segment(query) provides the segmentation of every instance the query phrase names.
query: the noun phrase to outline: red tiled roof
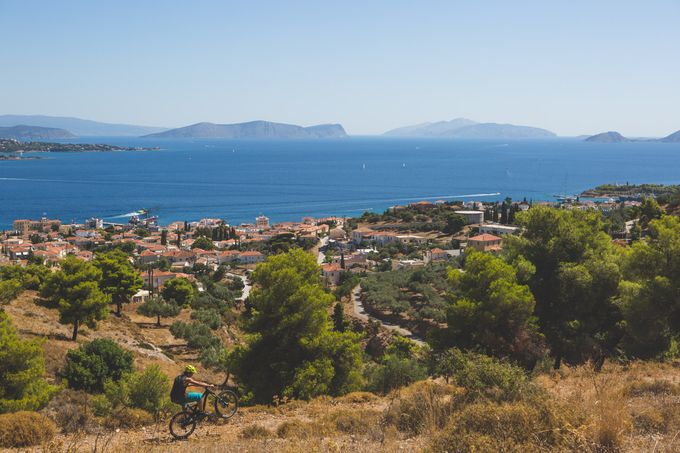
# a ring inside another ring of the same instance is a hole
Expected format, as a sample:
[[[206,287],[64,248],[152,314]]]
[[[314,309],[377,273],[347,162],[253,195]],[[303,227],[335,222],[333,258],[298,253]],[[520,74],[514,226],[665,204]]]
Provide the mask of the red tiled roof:
[[[470,241],[484,242],[499,241],[501,240],[501,238],[497,236],[491,234],[485,233],[469,238]]]

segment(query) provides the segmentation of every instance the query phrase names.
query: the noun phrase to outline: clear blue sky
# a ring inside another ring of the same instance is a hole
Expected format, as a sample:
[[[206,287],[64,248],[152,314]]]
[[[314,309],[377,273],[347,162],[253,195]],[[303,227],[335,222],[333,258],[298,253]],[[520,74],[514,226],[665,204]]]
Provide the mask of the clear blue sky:
[[[352,134],[379,133],[391,128],[419,122],[466,117],[481,121],[510,122],[548,128],[564,136],[616,130],[631,136],[665,135],[680,128],[680,0],[460,1],[198,1],[64,1],[0,0],[0,113],[66,115],[99,120],[174,127],[201,121],[235,122],[259,119],[304,124],[339,122]]]

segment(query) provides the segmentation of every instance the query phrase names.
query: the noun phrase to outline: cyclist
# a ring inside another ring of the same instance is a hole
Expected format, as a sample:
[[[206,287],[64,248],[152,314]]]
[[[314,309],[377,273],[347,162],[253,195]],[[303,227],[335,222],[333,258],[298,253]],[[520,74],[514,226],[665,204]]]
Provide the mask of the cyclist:
[[[206,402],[205,393],[197,392],[186,392],[188,386],[195,386],[209,388],[215,387],[212,384],[196,380],[192,377],[196,372],[196,368],[192,365],[187,365],[185,368],[183,373],[175,378],[172,387],[170,396],[172,402],[182,405],[183,407],[192,402],[196,402],[200,403],[201,411],[205,413],[205,406]]]

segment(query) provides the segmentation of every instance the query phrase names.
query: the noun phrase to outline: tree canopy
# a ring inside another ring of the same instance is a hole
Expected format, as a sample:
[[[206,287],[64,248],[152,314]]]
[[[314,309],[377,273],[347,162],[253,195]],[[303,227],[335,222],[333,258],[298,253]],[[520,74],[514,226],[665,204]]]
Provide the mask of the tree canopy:
[[[244,329],[250,336],[246,345],[239,347],[231,354],[229,362],[238,379],[252,395],[255,401],[269,403],[275,395],[307,399],[322,394],[340,395],[360,388],[361,382],[362,354],[357,334],[333,331],[327,310],[335,300],[334,296],[324,291],[320,278],[320,271],[313,256],[298,248],[270,257],[256,268],[252,276],[255,286],[249,298],[252,315],[244,324]]]
[[[41,294],[47,301],[49,306],[59,309],[59,321],[64,324],[73,324],[72,338],[74,342],[77,338],[79,326],[84,323],[91,327],[95,327],[98,320],[104,319],[107,315],[107,307],[110,301],[110,296],[102,292],[99,287],[102,276],[102,272],[93,264],[80,260],[73,256],[68,256],[61,261],[61,269],[49,275],[41,287]]]
[[[102,291],[110,296],[112,301],[116,306],[116,312],[120,317],[122,309],[122,305],[129,302],[130,298],[142,287],[143,283],[142,279],[138,271],[134,267],[125,253],[119,249],[115,249],[109,252],[97,254],[94,264],[102,272],[102,278],[100,283],[100,287]]]
[[[44,379],[45,367],[43,351],[40,340],[23,340],[19,338],[6,313],[0,310],[0,413],[24,410],[36,410],[45,405],[56,391],[56,387],[50,386]]]

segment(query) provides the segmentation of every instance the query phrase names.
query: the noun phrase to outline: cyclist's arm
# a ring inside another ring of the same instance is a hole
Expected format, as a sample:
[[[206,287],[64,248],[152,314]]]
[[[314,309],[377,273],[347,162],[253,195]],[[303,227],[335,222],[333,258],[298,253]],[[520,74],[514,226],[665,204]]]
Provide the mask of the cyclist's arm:
[[[214,385],[212,384],[200,381],[195,380],[191,378],[187,377],[186,380],[186,382],[190,385],[192,385],[202,387],[211,387]]]

